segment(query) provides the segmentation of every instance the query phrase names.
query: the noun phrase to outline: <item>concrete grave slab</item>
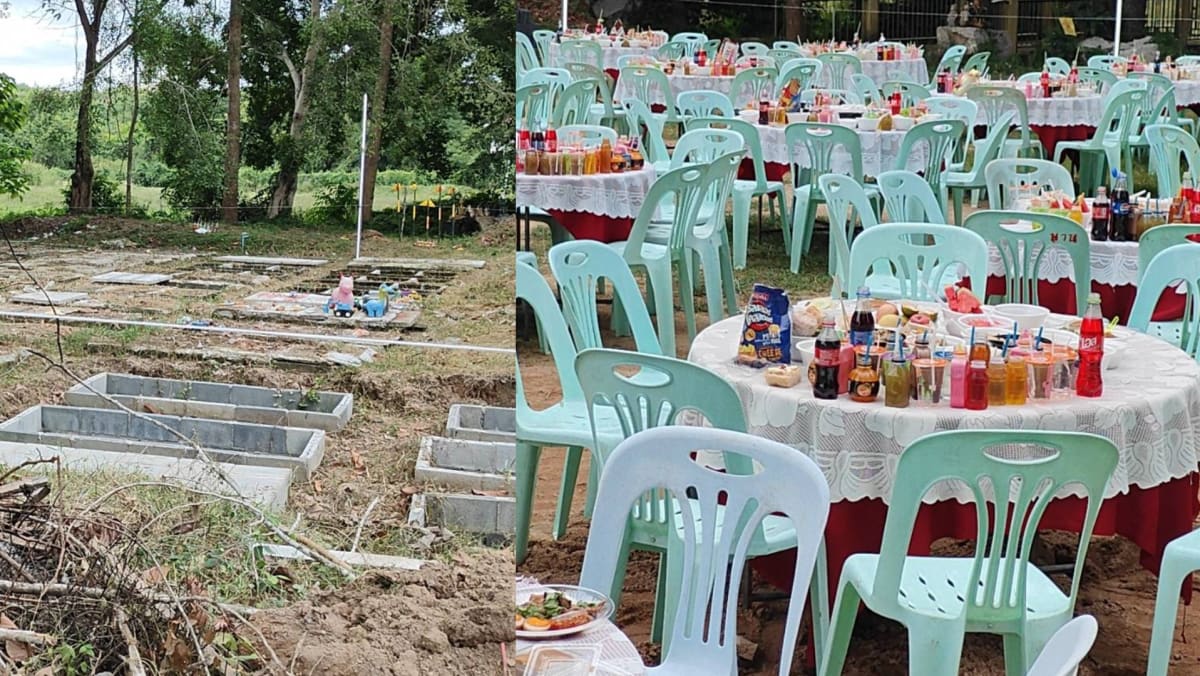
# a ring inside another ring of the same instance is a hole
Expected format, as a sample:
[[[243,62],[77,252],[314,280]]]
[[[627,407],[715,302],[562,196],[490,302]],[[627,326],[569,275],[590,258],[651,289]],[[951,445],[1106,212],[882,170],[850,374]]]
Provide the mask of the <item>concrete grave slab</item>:
[[[195,450],[174,435],[140,417],[117,410],[40,405],[28,409],[0,425],[0,440],[87,449],[137,455],[147,454],[178,458],[195,458]],[[320,430],[291,428],[153,414],[143,414],[200,445],[212,460],[236,464],[286,468],[297,473],[306,481],[321,461],[324,449],[325,433]]]
[[[515,443],[516,431],[515,408],[489,407],[464,404],[455,404],[450,407],[445,434],[449,438],[483,441]]]
[[[421,528],[437,526],[484,535],[496,535],[511,539],[515,531],[516,498],[442,493],[425,493],[411,496],[408,524]]]
[[[214,257],[215,262],[269,267],[270,266],[311,267],[320,267],[330,262],[325,259],[248,256],[230,255]]]
[[[86,300],[89,294],[82,292],[74,292],[42,291],[34,290],[16,294],[10,299],[15,303],[47,306],[52,305],[67,305]]]
[[[336,433],[348,423],[353,409],[353,395],[346,393],[276,389],[243,385],[157,378],[102,372],[71,388],[64,393],[65,402],[71,406],[89,408],[116,408],[100,395],[106,395],[132,410],[166,415],[246,422],[272,426],[317,429]]]
[[[327,294],[264,291],[255,293],[238,302],[224,304],[213,312],[216,317],[235,319],[263,319],[299,323],[337,324],[370,328],[411,328],[421,316],[419,306],[393,303],[381,317],[372,318],[359,311],[349,318],[338,317],[324,311],[329,298]]]
[[[273,511],[282,511],[286,506],[293,472],[286,468],[236,464],[219,462],[215,463],[231,481],[233,489],[218,477],[210,464],[198,459],[138,453],[129,453],[49,444],[0,442],[0,465],[13,466],[31,460],[58,457],[64,469],[82,472],[102,471],[145,476],[149,478],[175,481],[190,487],[225,494],[234,493]]]
[[[488,491],[513,490],[516,453],[515,444],[478,441],[437,437],[424,437],[420,445],[415,468],[415,476],[417,480],[459,489]]]
[[[91,277],[91,281],[96,283],[151,286],[161,284],[171,280],[173,275],[154,273],[129,273],[116,271],[112,271]]]

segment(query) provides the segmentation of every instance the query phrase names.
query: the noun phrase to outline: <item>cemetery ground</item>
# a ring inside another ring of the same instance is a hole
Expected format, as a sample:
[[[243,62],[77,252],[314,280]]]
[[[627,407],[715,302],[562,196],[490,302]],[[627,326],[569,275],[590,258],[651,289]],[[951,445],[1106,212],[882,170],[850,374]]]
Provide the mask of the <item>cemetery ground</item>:
[[[512,354],[371,344],[375,339],[500,348],[513,346],[512,221],[480,218],[483,232],[458,238],[417,238],[368,230],[362,246],[368,265],[352,269],[353,230],[262,225],[225,226],[201,235],[192,225],[98,217],[25,217],[2,224],[14,249],[0,243],[0,420],[40,404],[59,405],[76,380],[104,372],[353,394],[353,414],[345,428],[325,436],[324,458],[308,479],[294,478],[282,512],[224,496],[217,487],[191,492],[131,473],[66,471],[52,461],[0,468],[0,669],[27,673],[301,673],[350,674],[493,673],[501,665],[501,643],[510,640],[512,551],[455,529],[409,526],[409,503],[432,488],[414,479],[415,457],[423,435],[442,435],[452,403],[513,406]],[[301,304],[267,303],[256,307],[283,311],[256,315],[242,301],[253,293],[325,293],[346,270],[372,280],[355,293],[373,290],[384,277],[419,294],[406,296],[406,320],[376,327],[325,319]],[[355,551],[422,561],[419,571],[342,565],[330,551]],[[317,560],[265,557],[255,544],[293,545]],[[146,325],[80,323],[77,319],[135,321]],[[52,308],[35,300],[48,294],[63,300]],[[67,319],[59,326],[43,317],[55,313]],[[34,304],[12,302],[27,293]]]

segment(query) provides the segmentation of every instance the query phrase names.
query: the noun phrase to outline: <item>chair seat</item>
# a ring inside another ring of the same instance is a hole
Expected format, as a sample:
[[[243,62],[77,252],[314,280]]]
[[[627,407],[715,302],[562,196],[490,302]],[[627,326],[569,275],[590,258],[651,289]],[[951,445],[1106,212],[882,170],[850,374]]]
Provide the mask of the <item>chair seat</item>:
[[[863,284],[871,290],[872,297],[888,300],[900,299],[906,296],[901,291],[901,287],[898,279],[888,274],[875,272],[867,276]],[[957,265],[948,267],[933,291],[937,292],[949,285],[953,285],[960,281],[963,276]]]
[[[973,564],[972,558],[922,557],[908,556],[905,561],[900,584],[900,604],[907,607],[908,615],[947,620],[960,616],[965,606],[963,592],[969,580]],[[1052,618],[1071,611],[1070,600],[1053,581],[1032,563],[1027,563],[1027,590],[1026,594],[1027,622]],[[874,585],[879,554],[854,554],[845,561],[841,577],[860,591],[867,606],[872,607]],[[969,620],[966,629],[988,631],[990,627],[974,627]]]
[[[664,203],[659,205],[656,215],[652,218],[650,232],[656,230],[655,226],[670,225],[674,219],[674,204]],[[702,206],[699,212],[697,220],[701,223],[707,222],[712,217],[714,210],[711,206]],[[667,227],[668,234],[671,227]]]
[[[518,441],[538,445],[554,445],[591,447],[594,443],[590,421],[585,407],[582,402],[561,402],[540,411],[532,411],[522,415],[518,429]],[[607,448],[614,448],[624,437],[616,413],[612,408],[599,407],[596,412],[599,442]]]
[[[757,181],[736,179],[733,188],[734,192],[755,194],[767,194],[782,193],[784,189],[784,184],[779,181],[766,181],[766,189],[759,193]]]
[[[670,253],[669,247],[651,242],[644,242],[640,252],[640,257],[644,259],[653,260],[669,258]],[[627,241],[607,243],[607,245],[623,257],[625,257]]]

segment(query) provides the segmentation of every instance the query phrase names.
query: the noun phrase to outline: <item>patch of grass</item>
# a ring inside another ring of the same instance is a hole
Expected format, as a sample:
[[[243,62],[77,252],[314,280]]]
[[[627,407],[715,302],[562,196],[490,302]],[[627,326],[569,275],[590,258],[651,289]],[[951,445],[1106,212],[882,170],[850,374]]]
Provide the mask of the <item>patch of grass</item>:
[[[94,340],[105,342],[114,342],[124,347],[145,339],[161,331],[150,327],[133,326],[123,327],[95,326],[84,326],[77,328],[64,328],[62,342],[64,351],[71,356],[83,356],[89,352],[89,345]]]

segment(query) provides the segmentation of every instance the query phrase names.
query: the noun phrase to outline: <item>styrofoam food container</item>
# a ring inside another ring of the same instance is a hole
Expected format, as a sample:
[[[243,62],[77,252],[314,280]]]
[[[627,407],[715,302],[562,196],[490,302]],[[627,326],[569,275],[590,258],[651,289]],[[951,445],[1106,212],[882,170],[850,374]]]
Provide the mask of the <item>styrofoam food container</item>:
[[[992,306],[994,316],[999,319],[1006,319],[1010,322],[1015,321],[1019,331],[1034,330],[1041,327],[1050,313],[1048,309],[1036,305],[1015,303],[1008,303]]]

